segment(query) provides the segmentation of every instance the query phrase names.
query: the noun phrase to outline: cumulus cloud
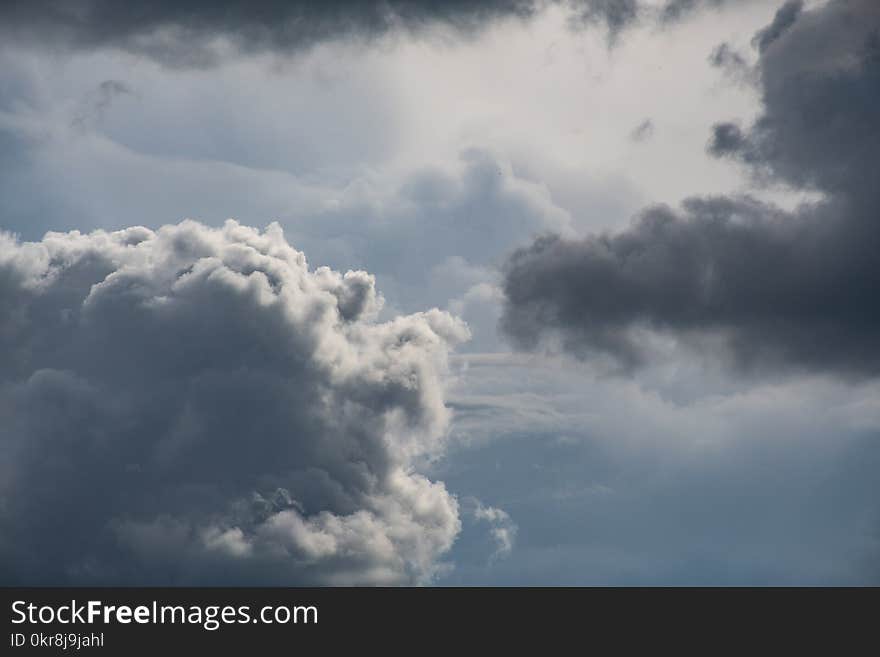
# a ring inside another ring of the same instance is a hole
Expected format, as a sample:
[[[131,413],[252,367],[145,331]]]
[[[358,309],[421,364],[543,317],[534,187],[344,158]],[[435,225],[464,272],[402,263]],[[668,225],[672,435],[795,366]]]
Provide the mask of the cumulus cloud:
[[[880,317],[873,299],[880,284],[876,253],[880,240],[880,203],[874,178],[880,144],[877,115],[880,98],[880,7],[868,0],[837,0],[807,11],[796,2],[783,5],[770,26],[756,36],[763,111],[751,127],[743,129],[735,121],[716,125],[709,152],[741,161],[764,183],[780,183],[819,192],[821,199],[788,212],[746,197],[691,198],[678,210],[657,206],[642,213],[626,231],[571,240],[546,237],[515,253],[507,263],[504,287],[507,301],[501,326],[516,344],[527,349],[552,343],[579,355],[607,354],[629,368],[645,363],[651,334],[660,334],[728,359],[738,368],[785,367],[860,376],[880,374]]]
[[[396,31],[417,32],[436,25],[466,36],[500,19],[528,19],[549,5],[561,5],[570,11],[573,25],[599,24],[607,28],[612,37],[646,16],[666,22],[678,20],[702,6],[720,6],[726,0],[669,0],[659,7],[645,0],[497,0],[429,2],[422,0],[387,0],[380,2],[360,2],[345,0],[317,3],[298,1],[261,0],[244,4],[233,0],[193,1],[128,2],[124,8],[109,0],[83,0],[65,5],[53,2],[4,3],[0,9],[0,31],[7,39],[47,41],[77,49],[117,48],[143,55],[173,66],[211,66],[229,52],[298,51],[331,39],[371,40]]]
[[[411,584],[430,579],[460,530],[458,504],[442,484],[418,474],[419,466],[442,452],[450,414],[443,402],[448,349],[469,337],[463,322],[437,309],[377,322],[382,300],[369,273],[309,268],[303,254],[290,247],[277,224],[261,232],[230,220],[218,230],[190,221],[153,230],[137,227],[114,232],[48,233],[41,242],[22,242],[0,233],[0,415],[0,578],[6,583],[241,582],[279,584]]]
[[[474,518],[478,521],[489,525],[491,534],[496,546],[493,559],[504,557],[509,555],[513,549],[518,527],[504,510],[496,507],[484,505],[478,501],[473,511]]]

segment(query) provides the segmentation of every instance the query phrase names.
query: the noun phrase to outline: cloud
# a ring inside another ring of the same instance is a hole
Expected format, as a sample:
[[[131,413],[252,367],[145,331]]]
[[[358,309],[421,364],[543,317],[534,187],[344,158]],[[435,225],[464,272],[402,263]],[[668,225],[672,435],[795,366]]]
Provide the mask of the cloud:
[[[457,161],[448,166],[425,166],[407,173],[401,180],[367,176],[352,183],[320,215],[320,221],[290,222],[309,250],[332,262],[354,262],[394,283],[394,300],[404,304],[442,303],[482,282],[494,281],[494,265],[519,243],[548,230],[568,234],[572,232],[569,213],[557,206],[546,187],[518,175],[509,161],[487,150],[471,148],[460,153]]]
[[[672,22],[680,20],[693,13],[703,7],[713,7],[717,8],[727,4],[731,4],[730,0],[666,0],[668,1],[660,7],[660,17],[663,22]]]
[[[875,474],[880,461],[880,379],[853,384],[818,375],[760,382],[732,378],[685,357],[651,365],[636,377],[601,377],[567,357],[553,358],[524,354],[454,355],[456,382],[447,396],[455,409],[452,442],[445,458],[433,465],[431,477],[507,512],[518,526],[514,551],[486,567],[487,539],[475,547],[467,497],[461,500],[463,531],[451,552],[457,567],[441,580],[450,585],[738,585],[875,584],[880,576],[880,482]]]
[[[585,2],[569,2],[574,10],[573,22],[587,24],[603,23],[607,25],[610,39],[615,39],[619,32],[637,20],[641,8],[638,0],[589,0]]]
[[[276,224],[262,232],[230,221],[217,230],[187,221],[153,230],[137,227],[114,232],[48,233],[42,241],[21,243],[0,233],[0,415],[0,578],[5,583],[134,583],[401,584],[429,580],[460,529],[458,504],[443,485],[418,474],[419,465],[443,452],[449,414],[443,402],[448,349],[469,337],[465,325],[438,309],[377,322],[382,300],[367,272],[309,269],[303,254],[290,247]]]
[[[641,0],[497,0],[430,2],[422,0],[386,0],[382,2],[360,2],[345,0],[317,3],[299,1],[261,0],[244,4],[235,0],[129,2],[124,9],[110,0],[84,0],[67,4],[48,2],[4,3],[0,9],[0,31],[6,39],[42,44],[50,41],[54,44],[85,51],[113,47],[149,57],[170,66],[201,67],[213,65],[233,52],[296,52],[326,41],[341,39],[369,41],[397,31],[421,32],[430,27],[440,27],[468,36],[497,20],[529,18],[550,5],[563,5],[571,14],[573,25],[602,24],[612,37],[647,16],[667,22],[679,20],[701,6],[720,6],[725,0],[670,0],[659,8]]]
[[[762,53],[788,29],[795,23],[803,9],[803,0],[788,0],[776,13],[773,20],[769,25],[758,32],[753,39],[753,43],[758,49]]]
[[[712,52],[709,57],[709,61],[710,65],[722,71],[728,79],[745,84],[754,84],[757,82],[754,69],[748,63],[744,55],[737,51],[731,44],[725,42],[718,45]]]
[[[821,199],[788,212],[750,198],[724,196],[686,199],[681,208],[649,207],[625,231],[573,240],[547,236],[516,252],[507,262],[504,285],[506,304],[501,326],[516,345],[530,350],[551,344],[581,356],[608,355],[626,368],[640,367],[650,358],[652,335],[668,338],[722,358],[738,369],[789,368],[859,376],[880,375],[880,317],[873,299],[880,280],[876,256],[880,233],[876,219],[880,203],[874,179],[880,143],[877,115],[880,104],[880,8],[870,0],[836,1],[802,13],[796,3],[787,3],[757,39],[763,111],[751,127],[743,130],[734,121],[716,125],[708,150],[715,155],[739,159],[761,183],[778,183],[819,192]]]
[[[655,129],[654,122],[650,119],[646,119],[635,127],[630,134],[630,139],[635,142],[642,142],[650,139],[654,135]]]
[[[454,567],[444,570],[438,577],[438,582],[444,585],[448,583],[462,583],[466,585],[480,584],[483,580],[472,572],[476,571],[485,574],[496,569],[513,555],[519,529],[517,524],[506,511],[496,506],[490,505],[473,496],[464,496],[459,498],[459,507],[462,524],[461,532],[449,554],[450,560]],[[480,485],[466,480],[461,491]],[[442,467],[439,461],[431,465]],[[447,454],[444,461],[452,454]]]
[[[262,0],[245,5],[234,0],[173,2],[167,1],[130,3],[123,9],[108,0],[86,0],[70,5],[44,2],[5,4],[0,17],[8,37],[16,32],[19,39],[46,39],[78,49],[118,48],[145,55],[174,66],[205,66],[215,64],[225,49],[218,40],[227,39],[234,51],[300,51],[320,42],[340,38],[372,39],[396,29],[419,30],[431,24],[441,24],[462,32],[472,31],[489,21],[504,17],[527,17],[535,11],[537,3],[530,0],[493,0],[477,3],[464,2],[434,3],[417,0],[391,0],[387,2],[363,2],[341,1],[318,3],[296,1]]]
[[[546,186],[522,177],[507,159],[485,150],[465,149],[454,161],[423,166],[402,173],[369,171],[341,183],[301,178],[279,171],[253,170],[225,163],[165,159],[142,155],[87,134],[16,149],[25,159],[16,174],[1,182],[6,227],[31,237],[72,224],[86,228],[119,226],[121,214],[131,205],[128,216],[151,226],[178,219],[184,212],[208,223],[219,223],[228,214],[253,222],[263,215],[277,219],[298,246],[316,263],[366,269],[376,276],[395,309],[414,310],[433,305],[443,308],[456,299],[469,320],[486,309],[484,301],[491,301],[494,315],[498,297],[483,286],[468,294],[476,285],[497,283],[497,264],[518,244],[548,230],[571,233],[569,213],[558,206]],[[485,342],[496,343],[496,317],[478,324]],[[34,218],[33,196],[38,196],[41,212]]]
[[[130,87],[123,81],[109,79],[100,83],[94,91],[90,93],[72,119],[72,125],[84,129],[90,120],[100,121],[117,97],[133,93]]]
[[[476,521],[489,524],[491,536],[495,543],[496,549],[491,558],[496,559],[506,557],[512,552],[514,545],[518,528],[507,512],[499,508],[485,505],[477,500],[472,512]]]

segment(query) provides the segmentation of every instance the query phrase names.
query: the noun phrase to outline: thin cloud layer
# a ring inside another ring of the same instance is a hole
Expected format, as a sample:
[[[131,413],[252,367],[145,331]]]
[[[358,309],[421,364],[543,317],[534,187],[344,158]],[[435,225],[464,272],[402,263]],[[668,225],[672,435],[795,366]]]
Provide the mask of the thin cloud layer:
[[[747,198],[689,198],[678,211],[660,206],[644,211],[626,231],[574,240],[546,237],[515,253],[506,264],[504,331],[520,348],[535,349],[551,343],[580,356],[609,355],[626,368],[638,367],[648,359],[647,336],[658,333],[728,359],[735,367],[750,369],[787,367],[854,376],[874,376],[880,373],[880,315],[874,298],[880,282],[876,253],[880,242],[880,199],[874,179],[880,143],[876,122],[880,105],[880,6],[869,0],[837,0],[807,12],[797,1],[784,4],[771,24],[755,38],[763,111],[748,130],[732,122],[715,125],[709,152],[744,162],[759,180],[816,190],[823,198],[790,212]]]
[[[443,401],[447,351],[469,335],[461,321],[437,310],[376,322],[381,302],[371,275],[361,271],[309,270],[303,254],[289,246],[277,224],[261,232],[230,221],[217,230],[189,221],[154,231],[138,227],[110,233],[49,233],[41,242],[19,243],[7,234],[0,235],[0,407],[4,421],[0,434],[0,579],[6,583],[143,583],[402,584],[429,580],[460,529],[458,505],[442,484],[416,474],[418,464],[442,451],[449,415]]]

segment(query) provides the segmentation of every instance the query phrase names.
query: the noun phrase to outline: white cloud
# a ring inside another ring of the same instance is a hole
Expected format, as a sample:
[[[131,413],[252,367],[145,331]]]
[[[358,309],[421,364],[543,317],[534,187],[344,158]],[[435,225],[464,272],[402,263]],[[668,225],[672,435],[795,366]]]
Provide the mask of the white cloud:
[[[442,453],[449,413],[443,404],[447,351],[469,336],[463,322],[439,310],[375,321],[381,300],[368,273],[309,269],[303,254],[289,246],[277,224],[261,232],[229,220],[220,230],[189,221],[152,230],[137,227],[109,233],[50,233],[39,243],[19,243],[6,234],[0,238],[0,342],[4,356],[0,400],[6,420],[0,432],[0,471],[9,474],[0,486],[0,554],[21,581],[104,582],[261,581],[271,583],[411,583],[429,580],[460,529],[457,503],[443,485],[417,474],[418,463]]]
[[[513,549],[518,528],[507,513],[500,508],[484,505],[477,500],[473,513],[475,520],[489,524],[491,535],[496,545],[496,549],[493,555],[493,559],[503,558],[509,555]]]

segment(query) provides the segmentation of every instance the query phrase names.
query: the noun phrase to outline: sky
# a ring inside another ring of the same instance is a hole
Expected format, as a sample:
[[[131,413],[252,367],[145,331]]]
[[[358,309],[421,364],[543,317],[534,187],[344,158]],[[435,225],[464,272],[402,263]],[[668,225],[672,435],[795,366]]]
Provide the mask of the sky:
[[[496,0],[483,2],[137,2],[3,3],[0,23],[0,584],[529,585],[880,585],[880,264],[880,200],[874,179],[880,145],[880,7],[872,0]]]

